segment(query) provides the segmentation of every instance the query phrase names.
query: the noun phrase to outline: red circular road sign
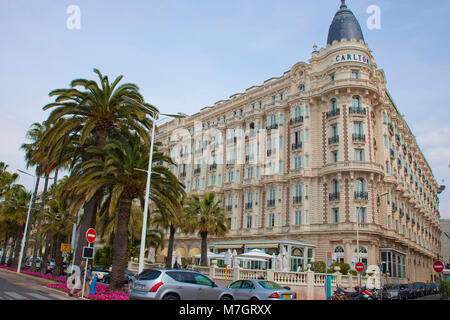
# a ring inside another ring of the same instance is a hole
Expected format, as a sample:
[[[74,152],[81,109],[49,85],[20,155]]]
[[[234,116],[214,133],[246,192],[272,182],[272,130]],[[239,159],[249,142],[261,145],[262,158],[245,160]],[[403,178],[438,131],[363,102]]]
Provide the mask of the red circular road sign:
[[[365,265],[361,262],[359,262],[355,264],[355,270],[360,273],[362,273],[364,271],[365,267]]]
[[[438,260],[433,263],[433,268],[435,272],[439,273],[443,271],[444,267],[444,265],[442,261],[441,261]]]
[[[89,229],[88,229],[86,233],[86,237],[87,241],[91,243],[95,241],[96,237],[96,233],[95,229],[91,228]]]

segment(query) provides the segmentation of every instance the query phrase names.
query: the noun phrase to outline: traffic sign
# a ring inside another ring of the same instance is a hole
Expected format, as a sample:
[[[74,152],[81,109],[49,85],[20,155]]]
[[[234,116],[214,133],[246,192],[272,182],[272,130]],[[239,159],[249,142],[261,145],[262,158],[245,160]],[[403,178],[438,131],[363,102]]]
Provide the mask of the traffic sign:
[[[361,262],[359,262],[355,264],[355,270],[360,273],[362,273],[365,269],[365,265]]]
[[[62,243],[61,246],[61,252],[66,253],[70,252],[71,250],[71,246],[70,244]]]
[[[444,265],[442,261],[441,261],[438,260],[433,263],[433,268],[436,273],[441,273],[443,271],[444,267]]]
[[[96,238],[96,233],[95,229],[91,228],[89,228],[86,233],[86,240],[90,243],[94,242]]]

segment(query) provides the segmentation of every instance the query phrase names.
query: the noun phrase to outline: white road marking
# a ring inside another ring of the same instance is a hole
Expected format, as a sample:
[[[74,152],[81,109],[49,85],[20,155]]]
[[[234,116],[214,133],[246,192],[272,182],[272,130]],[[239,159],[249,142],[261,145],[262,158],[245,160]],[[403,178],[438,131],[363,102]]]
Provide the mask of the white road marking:
[[[39,300],[52,300],[51,298],[37,293],[33,293],[30,292],[26,294],[29,295]]]
[[[21,295],[14,292],[4,292],[6,295],[12,297],[13,299],[20,300],[30,300],[25,297]]]

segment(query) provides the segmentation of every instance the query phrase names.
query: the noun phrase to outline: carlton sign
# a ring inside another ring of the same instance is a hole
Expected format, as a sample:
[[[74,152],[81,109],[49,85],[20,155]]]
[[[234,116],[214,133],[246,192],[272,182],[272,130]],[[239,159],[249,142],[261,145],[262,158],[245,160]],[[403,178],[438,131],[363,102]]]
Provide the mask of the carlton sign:
[[[367,64],[371,63],[370,62],[369,58],[361,54],[349,53],[345,53],[347,54],[342,54],[336,55],[335,60],[337,62],[344,62],[348,61],[355,62],[361,62]]]

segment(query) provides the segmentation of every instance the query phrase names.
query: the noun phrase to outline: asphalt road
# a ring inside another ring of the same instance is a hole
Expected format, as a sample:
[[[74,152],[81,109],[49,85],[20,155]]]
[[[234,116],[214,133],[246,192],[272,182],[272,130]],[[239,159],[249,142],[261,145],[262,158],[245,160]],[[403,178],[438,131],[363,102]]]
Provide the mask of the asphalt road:
[[[0,269],[0,300],[79,300],[79,298],[71,297],[64,293],[54,289],[46,287],[47,284],[55,282],[46,279],[42,279],[23,274],[19,274],[9,271]]]

